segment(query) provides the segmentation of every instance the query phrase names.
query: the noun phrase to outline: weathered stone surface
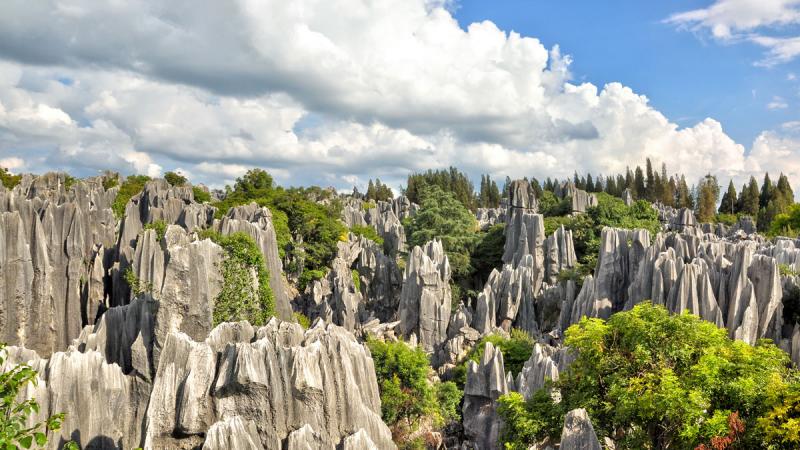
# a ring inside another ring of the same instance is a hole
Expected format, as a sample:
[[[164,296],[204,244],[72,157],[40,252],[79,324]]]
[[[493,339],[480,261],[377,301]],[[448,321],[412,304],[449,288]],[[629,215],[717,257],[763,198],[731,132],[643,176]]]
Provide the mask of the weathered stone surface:
[[[261,444],[256,427],[254,423],[237,416],[233,416],[213,424],[208,431],[202,450],[265,450]],[[303,447],[288,447],[290,448],[301,448]]]
[[[585,409],[581,408],[569,411],[565,417],[565,422],[562,431],[561,441],[559,450],[601,450],[601,446],[595,432],[591,421]]]
[[[181,333],[170,333],[160,361],[147,414],[146,448],[191,448],[203,443],[203,435],[214,423],[237,416],[255,423],[257,433],[264,448],[276,448],[276,443],[288,442],[293,431],[309,425],[308,436],[316,433],[323,446],[335,446],[361,428],[378,448],[394,448],[389,430],[380,418],[380,403],[373,364],[368,352],[343,328],[318,321],[313,328],[303,333],[299,326],[274,319],[258,332],[259,338],[253,342],[231,343],[215,350],[209,342],[196,342]],[[281,335],[293,340],[298,333],[302,334],[302,342],[289,344],[269,337]],[[295,442],[302,442],[303,435],[295,435]],[[285,327],[294,328],[294,332],[279,331]]]
[[[506,217],[506,207],[500,207],[498,208],[478,208],[476,211],[476,219],[481,230],[485,230],[496,224],[505,223]]]
[[[574,358],[569,349],[564,347],[558,348],[535,342],[531,356],[526,362],[516,379],[515,386],[515,390],[520,393],[527,399],[531,397],[537,390],[544,388],[547,380],[557,381],[560,373],[567,368]]]
[[[450,265],[440,240],[429,241],[424,247],[416,246],[409,256],[405,273],[405,281],[403,285],[398,312],[400,322],[399,331],[405,336],[416,335],[425,351],[432,352],[446,339],[451,310]]]
[[[486,342],[482,359],[479,364],[472,361],[467,362],[467,371],[463,405],[462,409],[464,429],[467,439],[474,444],[475,448],[486,449],[499,449],[498,439],[501,423],[496,411],[496,399],[509,392],[507,384],[502,352],[491,344]]]
[[[544,261],[544,223],[543,216],[522,210],[516,211],[511,216],[510,222],[506,225],[506,239],[502,261],[506,264],[511,264],[514,266],[518,266],[525,255],[532,255],[534,259],[534,263],[535,267],[543,267]]]

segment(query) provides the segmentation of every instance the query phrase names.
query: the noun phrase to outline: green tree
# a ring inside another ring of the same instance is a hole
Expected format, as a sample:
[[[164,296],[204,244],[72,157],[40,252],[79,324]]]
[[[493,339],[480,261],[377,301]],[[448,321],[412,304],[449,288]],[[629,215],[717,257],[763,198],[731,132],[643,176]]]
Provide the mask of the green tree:
[[[20,400],[22,394],[28,385],[37,385],[38,375],[28,364],[9,364],[0,375],[0,446],[8,450],[20,448],[44,447],[48,441],[47,434],[52,431],[58,431],[65,417],[63,413],[53,415],[40,422],[31,423],[30,417],[39,413],[40,407],[35,398]],[[8,357],[8,353],[5,344],[0,343],[0,367],[4,366]],[[76,445],[70,442],[64,448],[77,449]]]
[[[450,193],[469,210],[474,210],[477,202],[473,185],[469,178],[463,173],[459,171],[453,166],[446,170],[429,170],[425,172],[412,174],[408,176],[406,187],[403,192],[411,201],[416,203],[421,204],[422,200],[422,194],[427,187],[436,186],[442,190]]]
[[[737,196],[736,190],[732,180],[731,180],[727,189],[721,200],[718,212],[721,214],[736,214]]]
[[[434,239],[440,239],[448,256],[454,278],[464,279],[470,272],[469,257],[477,238],[477,224],[475,218],[453,194],[443,190],[437,186],[433,185],[424,189],[419,195],[421,200],[419,212],[412,218],[406,222],[406,232],[410,249],[414,246],[421,246]]]
[[[566,412],[579,407],[586,408],[600,438],[612,437],[619,449],[691,449],[716,437],[729,436],[729,420],[735,414],[744,427],[736,437],[741,448],[772,448],[766,440],[764,424],[758,422],[786,399],[798,375],[790,368],[787,354],[767,340],[753,346],[728,338],[727,331],[688,313],[671,315],[664,307],[643,303],[628,311],[615,314],[607,321],[585,318],[567,330],[565,344],[574,350],[577,359],[547,389],[558,389],[562,399],[558,404],[538,394],[538,402],[527,403],[521,415],[518,401],[502,397],[499,403],[515,407],[514,414],[500,415],[515,430],[515,417],[528,418],[535,414],[550,418],[550,424],[540,425],[534,439],[547,437],[558,438],[557,432]],[[512,444],[525,444],[512,440]]]
[[[716,177],[709,174],[702,178],[698,186],[697,191],[696,212],[698,221],[703,222],[712,222],[715,216],[717,201],[719,197],[719,186]]]
[[[755,178],[751,176],[748,184],[744,186],[739,196],[738,207],[738,211],[743,214],[756,218],[759,210],[759,189],[758,184]]]
[[[633,186],[634,198],[639,199],[647,199],[647,192],[645,184],[645,178],[641,167],[637,166],[634,172]]]
[[[146,183],[150,181],[150,177],[143,175],[132,175],[127,177],[120,187],[120,189],[112,205],[112,209],[116,217],[120,218],[124,217],[127,204],[132,197],[142,192]]]
[[[505,225],[501,223],[494,225],[484,232],[479,233],[476,244],[470,256],[470,265],[472,269],[472,273],[480,280],[482,285],[487,280],[489,275],[493,269],[502,267],[502,256],[504,251],[505,239]]]
[[[172,186],[183,186],[188,183],[188,179],[184,176],[178,173],[171,171],[169,171],[164,174],[164,179]]]
[[[764,179],[759,196],[759,209],[766,208],[770,201],[774,199],[775,189],[772,183],[768,173],[765,173]]]

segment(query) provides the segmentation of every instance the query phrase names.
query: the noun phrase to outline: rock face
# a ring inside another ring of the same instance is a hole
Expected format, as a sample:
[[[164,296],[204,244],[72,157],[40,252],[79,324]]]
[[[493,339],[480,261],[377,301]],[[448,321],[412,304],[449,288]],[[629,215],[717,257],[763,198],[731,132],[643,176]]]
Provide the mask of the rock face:
[[[554,194],[559,198],[563,199],[567,197],[571,197],[571,208],[573,213],[585,213],[589,207],[597,206],[598,204],[597,196],[584,190],[578,189],[573,182],[567,181],[557,186],[556,187]]]
[[[402,289],[398,314],[400,322],[399,329],[403,336],[414,334],[425,351],[432,352],[446,339],[451,310],[450,265],[440,241],[434,240],[422,247],[416,246],[409,256],[405,273],[405,281]]]
[[[468,440],[472,442],[475,448],[484,449],[499,449],[498,439],[501,423],[496,411],[496,399],[509,392],[507,384],[502,352],[487,341],[482,359],[479,364],[472,361],[467,362],[467,371],[463,405],[462,409],[464,429]]]
[[[506,208],[502,206],[498,208],[478,208],[476,211],[476,219],[481,230],[485,230],[496,224],[505,223],[506,215]]]
[[[597,437],[590,419],[585,409],[579,408],[568,412],[566,416],[561,438],[560,450],[601,450],[601,446]]]
[[[569,349],[564,347],[557,348],[545,344],[535,343],[532,352],[531,357],[526,362],[517,377],[515,385],[516,391],[522,394],[527,400],[538,390],[544,388],[547,380],[557,381],[561,372],[567,369],[567,368],[574,358]]]
[[[3,331],[0,339],[10,344],[22,345],[48,355],[54,351],[64,349],[79,333],[83,325],[94,322],[107,304],[106,291],[103,278],[104,266],[110,259],[106,249],[113,248],[116,220],[110,208],[118,188],[104,190],[101,177],[75,182],[68,190],[66,175],[62,173],[50,173],[37,177],[26,175],[14,189],[0,191],[0,327]]]
[[[411,202],[406,196],[400,196],[388,202],[378,201],[373,207],[364,212],[366,203],[354,197],[348,197],[343,208],[342,219],[348,227],[359,226],[372,226],[384,241],[383,253],[394,258],[398,257],[400,253],[406,251],[406,235],[401,220],[415,215],[419,209],[418,205]]]
[[[206,431],[217,423],[228,421],[228,425],[217,426],[230,429],[235,417],[242,418],[240,427],[253,442],[257,436],[263,448],[282,448],[284,442],[291,447],[303,442],[332,447],[343,444],[345,439],[363,430],[364,437],[357,436],[354,440],[367,438],[380,448],[394,448],[389,430],[380,418],[380,402],[373,364],[368,352],[343,328],[318,322],[316,326],[304,333],[299,326],[275,320],[258,330],[255,341],[229,342],[214,341],[213,335],[204,342],[196,342],[179,332],[170,335],[160,361],[147,414],[145,448],[164,449],[192,448],[203,443]],[[217,435],[230,438],[245,439],[220,429]],[[301,430],[307,426],[300,436],[292,430]],[[248,425],[243,420],[250,420],[255,426]]]

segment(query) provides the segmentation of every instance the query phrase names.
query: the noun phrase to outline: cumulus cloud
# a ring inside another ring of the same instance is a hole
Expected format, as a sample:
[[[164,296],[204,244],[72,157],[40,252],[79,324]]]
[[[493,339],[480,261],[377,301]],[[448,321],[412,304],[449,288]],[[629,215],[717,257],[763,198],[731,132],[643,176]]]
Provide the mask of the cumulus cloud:
[[[354,0],[138,2],[111,2],[100,4],[86,0],[30,2],[11,0],[0,3],[0,64],[0,156],[24,160],[26,171],[69,168],[87,174],[106,168],[149,174],[180,168],[197,180],[215,187],[230,183],[252,166],[265,167],[283,185],[319,184],[345,188],[378,176],[396,188],[410,171],[455,165],[475,176],[486,171],[496,176],[570,176],[574,170],[609,174],[643,162],[648,156],[694,178],[710,171],[735,177],[755,166],[745,147],[732,141],[712,118],[683,130],[649,105],[647,98],[616,82],[600,87],[570,82],[570,58],[557,47],[545,48],[537,39],[505,32],[489,21],[461,28],[449,11],[452,2],[424,0],[379,0],[366,3]],[[29,29],[38,29],[37,39],[30,39]]]
[[[800,36],[768,35],[764,32],[779,30],[787,26],[800,24],[800,0],[716,0],[710,7],[673,14],[664,21],[668,23],[695,31],[708,31],[717,40],[730,43],[748,41],[766,48],[767,52],[763,60],[757,62],[758,65],[769,66],[790,61],[800,54]]]

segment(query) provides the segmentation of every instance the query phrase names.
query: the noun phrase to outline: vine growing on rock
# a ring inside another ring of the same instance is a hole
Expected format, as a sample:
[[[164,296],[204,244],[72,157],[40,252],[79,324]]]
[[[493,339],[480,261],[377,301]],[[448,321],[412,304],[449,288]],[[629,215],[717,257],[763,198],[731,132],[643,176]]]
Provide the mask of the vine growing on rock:
[[[270,275],[265,263],[264,257],[256,243],[249,235],[240,232],[231,234],[226,236],[211,230],[205,230],[200,234],[201,238],[208,238],[222,247],[226,254],[220,268],[223,280],[221,289],[215,300],[213,315],[213,321],[215,326],[223,322],[231,322],[246,320],[255,325],[264,325],[274,315],[275,307],[274,296],[269,283]]]

